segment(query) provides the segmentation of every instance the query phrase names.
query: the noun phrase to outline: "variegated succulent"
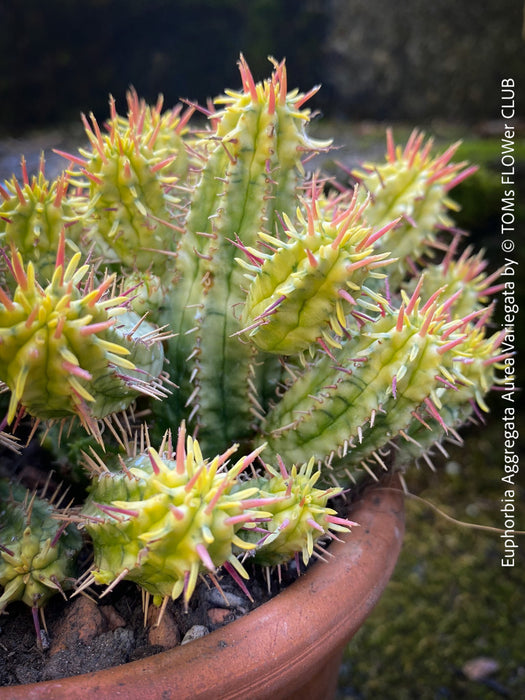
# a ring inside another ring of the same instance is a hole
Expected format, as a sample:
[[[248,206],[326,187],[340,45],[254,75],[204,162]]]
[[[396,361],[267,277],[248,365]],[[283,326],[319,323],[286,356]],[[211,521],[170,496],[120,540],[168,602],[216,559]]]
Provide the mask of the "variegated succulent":
[[[457,144],[435,155],[432,142],[416,131],[402,149],[388,131],[385,163],[368,163],[352,174],[360,183],[347,184],[305,168],[311,157],[330,150],[330,142],[313,139],[307,132],[311,114],[305,105],[315,92],[288,91],[286,64],[274,62],[270,78],[258,83],[240,57],[241,90],[229,90],[205,109],[194,105],[162,112],[162,100],[150,108],[131,90],[125,118],[111,99],[109,121],[101,128],[93,115],[84,119],[88,145],[75,154],[65,153],[67,168],[54,183],[46,181],[43,166],[31,180],[23,163],[22,185],[14,176],[0,188],[0,240],[4,248],[0,297],[0,380],[11,395],[2,428],[18,427],[28,413],[48,431],[54,421],[63,437],[71,417],[93,436],[92,444],[73,439],[66,459],[82,462],[91,481],[86,505],[67,517],[87,532],[95,558],[80,587],[99,583],[111,589],[122,579],[133,580],[158,602],[181,595],[187,605],[199,577],[225,567],[241,583],[247,572],[238,557],[278,567],[300,554],[306,564],[321,541],[354,525],[335,513],[329,500],[359,478],[392,469],[393,453],[401,465],[420,458],[430,461],[434,445],[453,435],[472,412],[487,410],[485,395],[498,380],[502,335],[488,330],[498,273],[486,274],[483,254],[463,249],[453,227],[451,189],[475,168],[452,161]],[[5,533],[20,519],[28,533],[38,528],[12,505],[2,511]],[[15,596],[36,601],[2,573],[3,605]],[[39,524],[46,552],[56,551],[57,532]],[[0,547],[5,569],[20,555],[4,537]],[[197,111],[204,112],[208,125],[193,124]],[[29,533],[16,547],[29,548]]]
[[[45,493],[40,497],[16,483],[12,483],[0,478],[0,585],[4,589],[0,598],[0,614],[13,601],[21,600],[32,609],[39,646],[45,646],[44,637],[41,633],[38,614],[50,597],[59,592],[65,595],[64,591],[73,586],[75,575],[75,557],[82,545],[81,535],[75,527],[53,517],[56,512],[55,502],[60,500],[56,492],[46,500]]]

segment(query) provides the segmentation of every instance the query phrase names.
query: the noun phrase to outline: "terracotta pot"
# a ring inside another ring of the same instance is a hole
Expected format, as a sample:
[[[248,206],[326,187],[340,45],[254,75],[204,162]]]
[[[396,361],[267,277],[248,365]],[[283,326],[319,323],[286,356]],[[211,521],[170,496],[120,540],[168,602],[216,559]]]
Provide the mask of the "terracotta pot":
[[[62,699],[103,700],[107,698],[201,700],[289,700],[296,697],[302,700],[325,700],[335,693],[339,665],[344,647],[365,620],[380,597],[390,577],[398,557],[404,532],[403,496],[399,490],[386,490],[372,486],[351,508],[348,516],[361,524],[342,542],[331,543],[330,550],[336,557],[328,563],[318,562],[295,583],[273,599],[245,616],[191,643],[148,658],[98,672],[30,685],[0,688],[0,700]],[[399,487],[395,476],[387,485]]]

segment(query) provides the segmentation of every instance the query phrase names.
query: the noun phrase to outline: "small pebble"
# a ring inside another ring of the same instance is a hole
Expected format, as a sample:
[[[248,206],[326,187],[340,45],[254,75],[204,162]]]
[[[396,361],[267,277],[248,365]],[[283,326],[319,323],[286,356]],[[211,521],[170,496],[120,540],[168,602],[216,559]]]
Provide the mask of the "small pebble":
[[[109,631],[113,631],[118,628],[126,626],[126,622],[122,616],[117,612],[113,606],[109,605],[103,605],[98,607],[100,611],[104,617]]]
[[[151,645],[158,646],[168,649],[177,646],[180,642],[181,635],[178,627],[172,614],[166,610],[158,622],[158,608],[152,606],[149,610],[148,615],[148,641]]]
[[[454,461],[450,461],[446,463],[445,468],[447,475],[454,476],[461,474],[462,468],[460,464],[458,462]]]
[[[468,661],[463,665],[462,670],[463,674],[471,681],[480,681],[485,679],[492,674],[499,670],[499,663],[494,659],[487,657],[477,657]]]
[[[248,611],[248,602],[246,597],[237,594],[230,591],[223,591],[223,595],[217,588],[212,588],[206,592],[206,598],[210,605],[214,607],[225,608],[225,607],[237,609],[239,612],[244,613]]]
[[[221,626],[235,619],[235,614],[230,610],[226,608],[216,607],[218,608],[210,608],[207,613],[210,624],[214,628]]]
[[[209,634],[209,629],[202,625],[193,625],[187,632],[184,636],[182,640],[181,645],[188,643],[206,635]]]
[[[51,656],[61,651],[66,650],[77,642],[89,643],[99,635],[107,630],[106,619],[97,604],[86,596],[80,596],[72,601],[66,611],[65,615],[53,631],[50,652]]]

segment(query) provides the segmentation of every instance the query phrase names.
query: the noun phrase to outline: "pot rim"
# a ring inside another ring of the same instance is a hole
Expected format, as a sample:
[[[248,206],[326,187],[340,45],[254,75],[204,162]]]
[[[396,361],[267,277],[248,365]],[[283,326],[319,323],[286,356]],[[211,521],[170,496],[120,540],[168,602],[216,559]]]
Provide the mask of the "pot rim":
[[[294,583],[269,601],[240,618],[190,643],[129,663],[95,672],[32,684],[0,687],[0,699],[19,700],[59,700],[79,696],[84,700],[123,696],[127,699],[176,697],[180,700],[210,698],[210,688],[214,699],[269,698],[278,700],[284,671],[290,677],[287,693],[304,685],[306,676],[322,667],[337,655],[365,620],[379,599],[391,576],[401,548],[404,531],[404,499],[397,474],[389,474],[386,479],[365,489],[357,501],[349,505],[348,516],[360,524],[341,541],[331,542],[329,550],[334,556],[328,563],[318,561]]]

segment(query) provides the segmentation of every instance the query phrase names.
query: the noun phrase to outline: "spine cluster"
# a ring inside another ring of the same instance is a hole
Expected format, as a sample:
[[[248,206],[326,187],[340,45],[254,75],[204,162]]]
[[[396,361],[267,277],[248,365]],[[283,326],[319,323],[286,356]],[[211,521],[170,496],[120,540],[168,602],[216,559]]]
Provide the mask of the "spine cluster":
[[[259,479],[259,487],[266,503],[265,509],[272,515],[267,522],[254,552],[255,561],[265,566],[273,566],[285,564],[294,557],[298,560],[300,554],[303,562],[306,566],[314,553],[314,548],[323,549],[317,544],[320,539],[333,538],[336,532],[341,534],[348,533],[352,527],[359,524],[339,517],[336,511],[327,505],[328,501],[341,493],[342,489],[336,488],[320,489],[315,486],[321,475],[320,470],[315,470],[315,461],[313,457],[299,468],[293,465],[289,473],[281,458],[277,459],[279,470],[266,463],[266,475]]]
[[[243,480],[243,475],[264,449],[264,445],[228,467],[229,458],[237,451],[239,445],[234,445],[210,461],[203,457],[198,441],[187,436],[182,423],[174,450],[168,433],[158,451],[148,446],[122,460],[118,470],[108,468],[102,459],[89,459],[88,464],[93,476],[90,495],[83,512],[86,528],[92,538],[94,549],[94,566],[83,586],[94,582],[107,585],[109,591],[122,579],[134,581],[152,596],[157,605],[165,598],[177,599],[181,594],[186,606],[200,576],[206,574],[213,577],[218,567],[224,566],[243,588],[242,578],[248,578],[247,572],[236,556],[237,552],[251,553],[257,562],[268,566],[285,563],[301,551],[305,565],[312,555],[316,540],[330,535],[330,531],[347,532],[354,523],[337,517],[336,511],[327,506],[327,501],[342,490],[334,488],[323,490],[314,488],[321,472],[313,472],[314,460],[298,469],[293,465],[290,475],[280,459],[280,471],[265,463],[265,477]]]
[[[452,415],[462,404],[476,402],[485,411],[483,396],[495,380],[494,365],[500,358],[497,349],[502,339],[501,333],[485,339],[484,332],[476,322],[480,314],[448,321],[449,300],[440,304],[438,292],[423,304],[417,288],[409,299],[405,294],[399,310],[388,306],[378,319],[363,326],[360,333],[308,368],[267,416],[266,429],[269,449],[298,461],[311,454],[319,461],[326,460],[335,476],[344,480],[348,469],[366,465],[363,460],[372,459],[380,466],[385,466],[379,454],[395,440],[415,441],[409,434],[420,427],[435,437],[448,428],[440,412],[445,404]],[[451,429],[458,423],[452,418]]]
[[[40,630],[37,611],[42,611],[46,602],[57,592],[62,593],[73,585],[75,573],[75,558],[81,547],[82,541],[79,531],[73,526],[53,517],[58,512],[53,502],[58,499],[56,494],[48,500],[28,491],[18,484],[10,484],[4,478],[0,482],[0,586],[4,587],[0,600],[0,615],[8,604],[15,601],[22,601],[32,609],[38,638],[40,642]]]
[[[126,296],[106,294],[114,285],[114,278],[109,276],[97,286],[91,276],[82,285],[90,266],[81,264],[81,254],[77,252],[68,263],[65,257],[65,240],[63,234],[59,243],[55,268],[51,281],[45,287],[38,282],[33,261],[25,265],[20,253],[14,249],[9,266],[16,285],[13,295],[0,290],[0,380],[12,391],[6,421],[12,422],[19,408],[39,419],[58,419],[76,415],[89,432],[98,435],[96,421],[112,413],[125,410],[139,394],[162,395],[158,380],[163,366],[163,352],[155,329],[140,330],[142,319],[128,315]]]
[[[193,592],[199,576],[203,572],[214,573],[217,567],[227,563],[243,577],[248,577],[244,569],[233,553],[234,548],[251,549],[237,534],[239,528],[266,515],[254,509],[259,504],[256,487],[237,488],[239,475],[253,462],[260,450],[240,459],[227,470],[224,466],[237,449],[235,445],[209,462],[203,458],[198,441],[186,436],[184,423],[179,430],[176,449],[172,448],[170,435],[166,435],[159,452],[150,446],[135,455],[122,460],[120,471],[110,471],[101,460],[90,462],[94,477],[89,499],[84,510],[87,529],[93,540],[95,557],[92,579],[98,583],[111,585],[123,579],[135,581],[159,602],[167,596],[174,599],[183,594],[186,605]]]
[[[365,220],[372,225],[380,225],[400,216],[400,222],[383,242],[399,262],[397,280],[401,279],[408,266],[418,261],[425,255],[432,255],[438,239],[439,232],[453,227],[454,222],[449,212],[457,210],[457,205],[449,196],[448,192],[476,170],[475,166],[466,167],[465,163],[450,162],[461,143],[456,143],[437,156],[432,153],[433,139],[424,140],[424,134],[417,130],[413,131],[404,148],[395,144],[392,131],[387,129],[387,154],[385,163],[366,163],[359,169],[354,170],[352,174],[372,196],[370,206],[366,209]]]
[[[308,122],[309,112],[301,107],[311,96],[288,90],[285,63],[277,64],[270,79],[256,84],[246,63],[241,58],[240,69],[243,88],[240,92],[229,91],[215,102],[222,110],[209,113],[213,131],[205,134],[196,147],[204,160],[191,198],[175,265],[175,272],[178,282],[170,296],[171,302],[163,319],[177,335],[170,347],[168,353],[175,381],[180,388],[178,406],[171,407],[170,421],[177,423],[185,417],[192,429],[197,429],[203,444],[211,450],[220,449],[220,440],[246,440],[252,432],[253,420],[261,410],[260,394],[267,377],[267,364],[259,361],[252,346],[242,342],[237,335],[242,328],[239,318],[245,299],[243,269],[235,263],[236,245],[255,246],[260,234],[272,235],[281,216],[294,217],[303,176],[302,158],[328,147],[328,142],[314,141],[306,135],[304,125]]]
[[[267,252],[247,247],[243,249],[249,262],[238,261],[252,274],[248,277],[251,281],[243,311],[243,320],[249,338],[262,350],[285,355],[295,354],[307,349],[315,343],[337,345],[334,336],[342,337],[352,319],[353,307],[379,310],[373,301],[379,299],[364,285],[368,278],[385,276],[373,271],[391,262],[388,252],[373,254],[373,243],[395,225],[395,221],[376,231],[363,223],[362,214],[365,206],[358,207],[355,195],[348,207],[340,211],[334,207],[332,212],[319,211],[314,180],[309,201],[304,204],[305,211],[298,209],[295,225],[283,214],[285,241],[262,233],[258,234]]]

